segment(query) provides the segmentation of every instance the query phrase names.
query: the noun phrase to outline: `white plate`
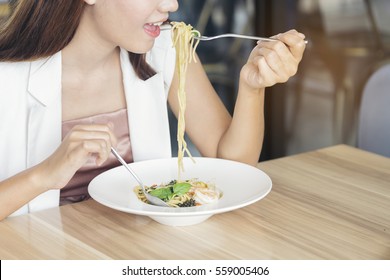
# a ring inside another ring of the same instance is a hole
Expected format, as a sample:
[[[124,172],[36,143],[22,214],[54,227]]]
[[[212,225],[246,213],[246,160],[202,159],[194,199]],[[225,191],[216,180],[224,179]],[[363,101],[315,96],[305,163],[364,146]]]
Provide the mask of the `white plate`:
[[[196,178],[205,182],[213,182],[223,193],[218,202],[200,206],[181,208],[160,207],[143,203],[138,199],[133,190],[137,183],[129,172],[122,166],[116,167],[101,174],[94,178],[89,185],[88,190],[92,198],[104,205],[117,210],[139,215],[145,215],[162,224],[174,226],[183,226],[196,224],[202,222],[215,214],[234,210],[251,204],[265,197],[270,191],[272,187],[272,182],[268,175],[262,171],[252,166],[233,161],[211,158],[195,157],[195,164],[188,158],[183,159],[185,171],[181,173],[181,180]],[[143,181],[146,186],[156,184],[166,183],[178,177],[177,158],[168,158],[131,163],[130,166]]]

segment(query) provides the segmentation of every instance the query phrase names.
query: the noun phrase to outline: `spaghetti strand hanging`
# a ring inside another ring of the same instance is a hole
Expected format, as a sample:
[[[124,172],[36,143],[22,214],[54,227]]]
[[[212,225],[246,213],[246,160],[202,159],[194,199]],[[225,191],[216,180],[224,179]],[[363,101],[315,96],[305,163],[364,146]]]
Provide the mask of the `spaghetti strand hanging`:
[[[195,52],[199,42],[193,38],[201,34],[191,26],[186,24],[183,22],[172,22],[172,41],[176,51],[176,67],[179,77],[178,100],[179,104],[178,125],[177,131],[178,151],[178,167],[179,173],[178,177],[180,180],[180,174],[184,169],[182,160],[185,153],[192,159],[192,156],[185,140],[185,121],[186,99],[185,85],[188,66],[192,61],[196,62],[196,57]]]

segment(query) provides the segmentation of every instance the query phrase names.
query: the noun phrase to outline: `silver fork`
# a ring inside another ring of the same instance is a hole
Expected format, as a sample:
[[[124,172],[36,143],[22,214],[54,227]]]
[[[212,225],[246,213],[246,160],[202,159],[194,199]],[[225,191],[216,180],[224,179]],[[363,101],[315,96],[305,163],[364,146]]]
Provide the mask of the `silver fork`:
[[[204,41],[208,41],[223,38],[230,37],[246,39],[261,41],[278,41],[278,39],[271,38],[265,37],[261,37],[245,35],[229,33],[225,33],[227,34],[223,34],[214,36],[196,36],[193,38],[199,40]],[[306,39],[305,41],[306,45],[308,42]]]
[[[194,36],[194,39],[204,41],[208,41],[217,39],[230,37],[246,39],[261,41],[278,41],[278,39],[271,38],[267,37],[261,37],[245,35],[230,33],[225,33],[227,34],[223,34],[214,36]],[[170,30],[172,29],[172,25],[169,23],[165,23],[159,27],[162,30]],[[306,39],[305,41],[306,45],[308,42]]]
[[[111,146],[111,151],[121,164],[128,170],[138,183],[140,185],[143,192],[145,196],[150,203],[154,205],[161,206],[169,207],[169,205],[162,200],[157,197],[150,195],[146,190],[143,183],[139,177],[137,175],[128,165],[115,149],[112,147]]]

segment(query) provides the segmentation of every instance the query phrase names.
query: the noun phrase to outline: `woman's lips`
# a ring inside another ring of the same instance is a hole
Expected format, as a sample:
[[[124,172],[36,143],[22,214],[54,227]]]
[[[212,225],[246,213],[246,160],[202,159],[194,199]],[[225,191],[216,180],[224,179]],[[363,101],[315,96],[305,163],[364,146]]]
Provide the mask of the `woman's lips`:
[[[149,35],[154,38],[158,37],[160,34],[160,27],[159,25],[149,24],[145,24],[144,27],[145,32]]]

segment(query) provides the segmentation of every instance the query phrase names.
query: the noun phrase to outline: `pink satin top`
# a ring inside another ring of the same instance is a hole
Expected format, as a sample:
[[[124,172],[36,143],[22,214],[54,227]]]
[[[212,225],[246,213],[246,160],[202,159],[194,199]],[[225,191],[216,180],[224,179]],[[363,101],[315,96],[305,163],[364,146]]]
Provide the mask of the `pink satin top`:
[[[122,109],[117,111],[74,120],[64,121],[62,124],[62,138],[64,138],[67,134],[75,125],[82,124],[106,124],[110,122],[114,124],[114,134],[116,135],[118,142],[116,148],[118,152],[124,159],[128,163],[133,162],[132,150],[130,141],[128,124],[127,109]],[[107,170],[120,165],[117,159],[111,154],[109,157],[101,166],[97,166],[94,158],[92,157],[88,160],[84,166],[78,170],[74,176],[64,188],[60,192],[60,205],[82,201],[90,198],[87,188],[92,179],[101,173]]]

